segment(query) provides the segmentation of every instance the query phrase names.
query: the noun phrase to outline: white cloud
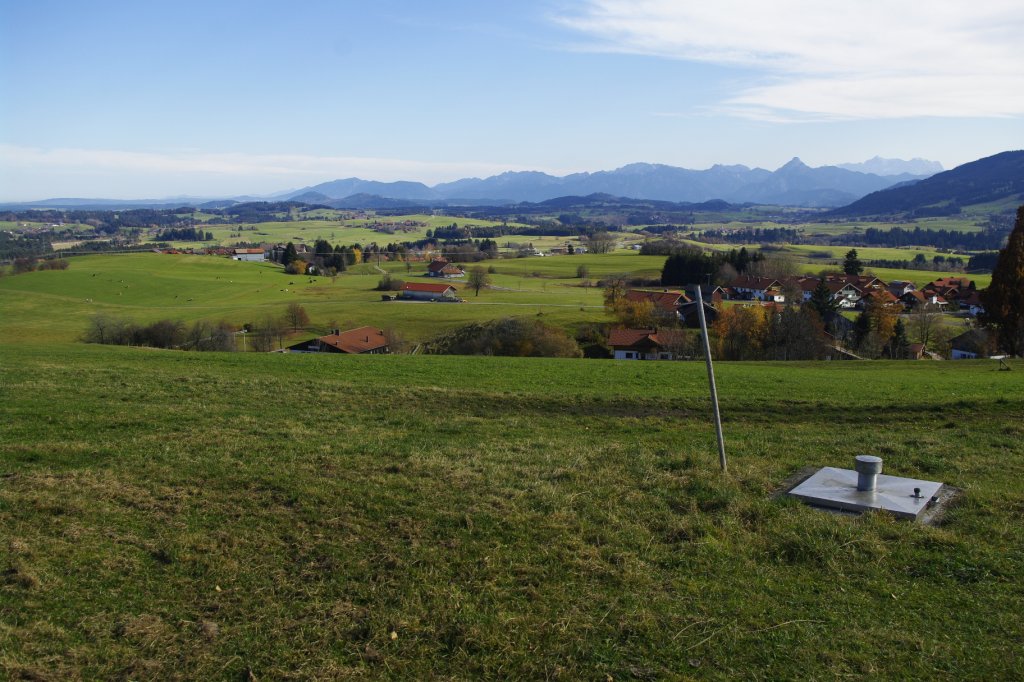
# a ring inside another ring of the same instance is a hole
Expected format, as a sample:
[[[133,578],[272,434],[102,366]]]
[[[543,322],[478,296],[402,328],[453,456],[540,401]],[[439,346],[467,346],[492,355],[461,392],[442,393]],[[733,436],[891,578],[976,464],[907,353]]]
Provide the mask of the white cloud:
[[[908,118],[913,117],[1003,117],[1024,115],[1024,71],[1021,67],[1020,36],[1024,31],[1024,5],[1018,0],[930,0],[778,0],[771,2],[732,0],[697,2],[690,0],[587,0],[579,13],[558,17],[557,21],[594,39],[587,49],[646,55],[739,67],[759,72],[764,79],[722,102],[724,112],[771,120]]]
[[[65,148],[46,149],[26,146],[0,144],[0,175],[3,179],[2,200],[20,200],[54,196],[116,196],[120,198],[157,198],[170,195],[191,194],[202,196],[267,193],[353,176],[380,181],[412,180],[432,184],[475,175],[484,176],[525,168],[481,162],[435,162],[383,158],[286,154],[207,153],[194,150],[151,152]]]

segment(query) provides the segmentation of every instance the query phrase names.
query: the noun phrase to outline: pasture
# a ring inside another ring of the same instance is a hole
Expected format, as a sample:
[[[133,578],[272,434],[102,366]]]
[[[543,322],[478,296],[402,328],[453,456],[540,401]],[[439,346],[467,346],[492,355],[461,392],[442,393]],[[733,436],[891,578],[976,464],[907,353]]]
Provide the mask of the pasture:
[[[996,372],[993,363],[720,363],[717,370],[731,469],[718,472],[703,364],[491,358],[188,353],[54,343],[9,345],[0,344],[0,548],[0,675],[12,679],[234,679],[441,678],[628,679],[1019,678],[1024,534],[1021,451],[1024,371]],[[965,491],[939,528],[913,525],[881,515],[839,517],[771,497],[784,479],[805,466],[843,466],[863,451],[883,455],[888,472],[946,482]]]
[[[453,282],[468,302],[460,304],[381,302],[381,292],[374,290],[382,274],[373,264],[361,264],[335,278],[287,275],[275,264],[238,262],[218,257],[143,253],[72,258],[69,270],[36,272],[0,278],[0,306],[5,312],[0,324],[0,342],[68,342],[76,340],[88,326],[90,318],[99,313],[146,322],[164,319],[227,321],[236,326],[281,314],[288,303],[298,302],[308,310],[315,330],[368,325],[398,329],[410,342],[422,341],[461,324],[510,316],[539,316],[552,325],[569,327],[579,322],[605,320],[600,289],[581,287],[573,266],[563,279],[531,276],[531,272],[502,269],[504,263],[536,262],[539,267],[555,259],[539,258],[496,261],[495,290],[485,289],[477,296],[464,290],[465,284]],[[406,274],[404,263],[387,263],[395,277],[424,282],[424,264],[413,264],[414,270]]]

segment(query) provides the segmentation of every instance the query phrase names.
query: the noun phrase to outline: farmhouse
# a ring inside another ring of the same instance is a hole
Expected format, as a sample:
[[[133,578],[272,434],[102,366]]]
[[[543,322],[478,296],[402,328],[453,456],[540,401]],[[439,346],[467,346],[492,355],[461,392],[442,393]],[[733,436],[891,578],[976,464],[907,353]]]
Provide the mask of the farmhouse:
[[[768,300],[778,302],[784,302],[784,297],[782,290],[782,285],[778,280],[770,278],[742,275],[729,283],[729,287],[735,291],[742,299],[749,300],[755,299],[762,301]]]
[[[460,267],[450,263],[447,259],[441,258],[437,258],[432,260],[427,269],[427,275],[432,277],[445,278],[460,278],[465,276],[464,270]]]
[[[661,330],[653,329],[612,329],[609,335],[608,344],[617,360],[673,360],[676,356],[676,350],[685,338],[681,331],[666,329]]]
[[[391,352],[383,330],[375,327],[366,326],[342,332],[336,328],[330,335],[323,336],[289,346],[287,351],[304,353],[321,352],[356,354],[383,354]]]
[[[408,300],[437,301],[448,301],[453,302],[458,300],[456,287],[448,284],[427,282],[420,283],[418,282],[407,282],[403,286],[400,292],[400,298]]]
[[[684,293],[677,291],[664,290],[658,291],[648,291],[631,289],[626,292],[626,299],[631,302],[637,303],[638,302],[649,301],[658,312],[675,315],[681,306],[689,302],[689,298]]]
[[[260,248],[235,248],[232,252],[231,259],[238,261],[257,261],[261,262],[267,259],[264,249]]]
[[[981,357],[985,357],[990,353],[992,346],[991,339],[985,331],[980,329],[972,329],[954,338],[950,341],[951,351],[951,359],[955,360],[960,359],[973,359]]]

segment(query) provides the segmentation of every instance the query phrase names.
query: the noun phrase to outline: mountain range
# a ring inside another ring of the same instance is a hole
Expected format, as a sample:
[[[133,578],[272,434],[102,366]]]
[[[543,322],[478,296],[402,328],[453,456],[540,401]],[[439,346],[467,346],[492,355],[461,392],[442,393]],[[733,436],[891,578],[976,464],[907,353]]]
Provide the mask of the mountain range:
[[[330,181],[281,195],[276,198],[343,207],[368,207],[360,202],[369,197],[426,204],[496,205],[525,202],[539,202],[558,197],[600,194],[640,199],[695,203],[718,199],[734,203],[753,203],[813,207],[836,207],[848,204],[872,192],[927,177],[930,173],[916,174],[905,172],[884,175],[832,166],[810,168],[798,158],[793,159],[775,171],[738,165],[717,165],[705,170],[694,170],[659,164],[635,163],[610,171],[576,173],[560,177],[537,171],[512,171],[485,178],[467,178],[431,186],[418,182],[402,181],[389,183],[351,178]],[[864,163],[895,171],[902,163],[913,169],[942,168],[937,163],[918,160],[903,162],[876,158]]]
[[[987,204],[993,213],[1024,203],[1024,150],[1004,152],[965,164],[914,183],[899,185],[872,193],[848,205],[830,212],[837,216],[875,216],[898,215],[912,218],[953,215],[960,213],[962,207]]]

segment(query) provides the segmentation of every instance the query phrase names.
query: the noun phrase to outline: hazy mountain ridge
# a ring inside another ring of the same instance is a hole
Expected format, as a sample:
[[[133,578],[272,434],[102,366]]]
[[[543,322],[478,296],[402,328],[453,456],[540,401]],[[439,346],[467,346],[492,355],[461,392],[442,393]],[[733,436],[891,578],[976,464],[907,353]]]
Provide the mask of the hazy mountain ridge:
[[[836,164],[837,167],[848,170],[884,176],[902,175],[906,174],[918,176],[928,176],[943,172],[945,170],[941,163],[920,158],[915,158],[908,160],[885,158],[877,156],[860,163],[846,163]]]
[[[921,179],[925,177],[906,174],[884,176],[831,166],[812,168],[795,158],[775,171],[738,165],[717,165],[705,170],[694,170],[660,164],[633,163],[611,171],[583,172],[560,177],[537,171],[511,171],[484,178],[465,178],[429,187],[423,183],[409,182],[383,183],[352,178],[328,182],[297,190],[285,197],[296,198],[314,191],[336,201],[358,194],[421,202],[492,203],[540,202],[563,196],[583,196],[601,194],[640,199],[696,203],[718,199],[734,203],[748,202],[816,207],[842,206],[872,192],[903,182]]]

